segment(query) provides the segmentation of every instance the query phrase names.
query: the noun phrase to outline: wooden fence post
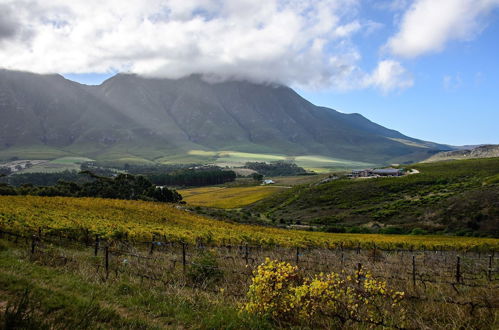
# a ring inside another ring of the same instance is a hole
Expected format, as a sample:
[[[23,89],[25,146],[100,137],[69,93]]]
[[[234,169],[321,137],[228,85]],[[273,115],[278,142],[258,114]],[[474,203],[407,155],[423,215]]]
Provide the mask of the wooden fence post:
[[[106,276],[106,280],[108,279],[109,275],[109,248],[108,244],[105,248],[105,266]]]
[[[185,273],[186,267],[186,243],[182,242],[182,259],[183,269]]]
[[[249,248],[247,243],[245,246],[245,255],[244,257],[246,265],[248,265],[249,255]]]
[[[492,255],[489,255],[488,266],[488,273],[487,271],[488,276],[486,277],[488,277],[488,281],[492,281],[492,262],[493,258]]]
[[[300,263],[299,262],[299,247],[296,247],[296,264]]]
[[[37,237],[34,235],[32,235],[31,246],[31,254],[33,255],[35,253],[36,245],[36,241]]]
[[[416,266],[415,257],[413,254],[412,259],[412,278],[413,286],[416,287]]]
[[[457,256],[456,269],[456,282],[459,283],[461,282],[461,267],[460,256]]]
[[[154,249],[154,243],[155,243],[154,241],[155,237],[153,236],[150,247],[149,255],[153,255]]]
[[[99,255],[98,254],[99,247],[100,243],[99,237],[97,234],[95,237],[94,255],[95,256]]]

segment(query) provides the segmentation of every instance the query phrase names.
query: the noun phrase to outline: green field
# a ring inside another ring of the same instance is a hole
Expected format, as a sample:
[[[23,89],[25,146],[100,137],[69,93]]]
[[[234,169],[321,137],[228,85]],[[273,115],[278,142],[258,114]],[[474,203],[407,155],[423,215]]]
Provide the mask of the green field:
[[[90,159],[81,155],[87,155],[98,163],[107,166],[121,166],[125,164],[136,165],[148,165],[156,163],[163,164],[214,164],[219,166],[240,167],[247,162],[269,162],[286,160],[294,162],[300,167],[320,173],[356,168],[364,168],[376,166],[375,164],[315,155],[300,155],[296,156],[290,155],[259,152],[245,152],[226,150],[214,151],[193,149],[188,151],[183,151],[166,149],[163,151],[153,150],[148,146],[129,148],[125,146],[117,146],[109,148],[96,149],[95,146],[84,146],[75,146],[70,150],[61,150],[40,146],[41,147],[11,148],[0,151],[0,160],[8,160],[15,156],[21,159],[39,159],[56,161],[51,168],[61,164],[57,159]],[[42,171],[53,171],[50,167],[42,169]]]
[[[13,147],[6,149],[0,149],[0,160],[7,161],[14,157],[21,159],[33,159],[52,160],[61,157],[69,156],[67,152],[46,146],[41,145],[39,146]]]
[[[88,158],[82,157],[62,157],[28,168],[23,170],[17,173],[53,173],[60,172],[68,170],[69,171],[80,171],[80,165],[85,162],[89,162],[94,160]]]

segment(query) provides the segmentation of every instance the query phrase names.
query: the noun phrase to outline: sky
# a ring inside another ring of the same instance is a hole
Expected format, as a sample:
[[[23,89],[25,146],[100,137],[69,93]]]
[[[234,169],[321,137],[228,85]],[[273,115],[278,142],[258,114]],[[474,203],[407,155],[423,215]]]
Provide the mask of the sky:
[[[201,74],[211,81],[240,79],[261,83],[278,83],[290,86],[313,103],[347,113],[359,113],[384,126],[398,130],[409,136],[451,145],[469,145],[499,142],[499,0],[210,0],[0,0],[0,68],[41,73],[59,73],[69,79],[86,84],[98,84],[117,73],[124,72],[159,78],[178,78],[195,73]]]

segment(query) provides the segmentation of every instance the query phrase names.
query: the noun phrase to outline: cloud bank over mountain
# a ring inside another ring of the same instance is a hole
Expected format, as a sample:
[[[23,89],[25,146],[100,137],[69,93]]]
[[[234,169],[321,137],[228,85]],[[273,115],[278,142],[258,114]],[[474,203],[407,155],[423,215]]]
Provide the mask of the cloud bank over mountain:
[[[356,0],[316,0],[294,1],[272,0],[153,0],[105,1],[97,0],[75,1],[53,0],[1,0],[1,12],[10,14],[0,16],[0,39],[2,43],[0,57],[1,67],[40,73],[130,72],[152,77],[177,78],[200,72],[211,79],[246,79],[258,82],[276,82],[298,86],[329,87],[343,89],[377,87],[386,90],[408,85],[407,81],[398,81],[399,75],[390,76],[389,82],[375,78],[379,68],[362,69],[359,64],[361,56],[352,39],[354,35],[372,28],[372,22],[363,22],[358,15],[360,2]]]
[[[42,73],[89,73],[130,72],[150,77],[179,78],[195,73],[202,74],[209,80],[243,79],[258,82],[279,83],[302,88],[332,88],[338,90],[373,88],[386,92],[408,88],[414,84],[413,78],[401,62],[405,59],[440,50],[451,40],[464,40],[474,37],[484,25],[478,21],[499,4],[499,0],[416,0],[412,2],[400,0],[369,3],[358,0],[125,0],[0,0],[0,67]],[[388,36],[379,43],[377,59],[366,63],[361,43],[382,30]],[[370,6],[402,18],[390,27],[366,16],[365,12]]]

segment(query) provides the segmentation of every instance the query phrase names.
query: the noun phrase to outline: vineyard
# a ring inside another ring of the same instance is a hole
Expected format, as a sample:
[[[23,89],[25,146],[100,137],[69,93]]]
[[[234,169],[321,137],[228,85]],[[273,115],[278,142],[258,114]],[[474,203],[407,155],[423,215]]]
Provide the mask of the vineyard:
[[[335,234],[319,232],[291,230],[246,225],[209,219],[192,213],[178,206],[162,203],[86,198],[20,196],[1,196],[0,201],[0,229],[20,234],[41,231],[48,234],[55,234],[74,239],[87,240],[97,235],[104,239],[139,241],[161,240],[169,242],[182,242],[192,244],[220,245],[233,244],[246,244],[267,246],[335,248],[339,246],[350,249],[375,247],[388,250],[425,250],[484,251],[499,250],[499,239],[443,236],[387,235],[365,234]]]
[[[240,208],[254,203],[284,189],[283,187],[267,186],[255,186],[251,187],[233,187],[229,188],[223,187],[208,187],[179,190],[184,199],[189,205],[227,209]]]
[[[0,198],[0,282],[5,298],[0,298],[0,321],[13,318],[28,328],[128,328],[133,329],[178,327],[185,328],[239,328],[251,329],[299,327],[310,328],[359,328],[430,329],[447,328],[496,329],[499,322],[499,239],[443,236],[340,234],[261,227],[220,221],[199,216],[178,205],[151,202],[88,198],[5,196]]]
[[[494,251],[468,251],[386,250],[375,246],[349,249],[341,245],[329,248],[222,244],[214,246],[157,239],[149,241],[133,241],[113,239],[91,238],[79,240],[62,236],[58,233],[42,230],[22,234],[0,230],[0,247],[8,246],[17,260],[8,259],[0,248],[0,283],[11,290],[18,290],[5,278],[22,277],[22,269],[28,268],[29,282],[45,281],[49,269],[62,270],[104,291],[112,287],[124,299],[131,297],[146,316],[139,317],[142,324],[127,328],[164,327],[172,322],[169,315],[177,311],[154,305],[150,302],[137,302],[136,292],[159,290],[190,301],[192,294],[199,299],[208,299],[215,309],[224,303],[235,310],[246,301],[246,293],[257,268],[266,260],[282,260],[296,266],[295,276],[311,277],[315,274],[333,272],[353,283],[381,283],[379,294],[390,292],[386,285],[398,295],[397,310],[385,304],[386,300],[372,297],[371,305],[376,314],[369,316],[348,314],[340,320],[343,328],[373,327],[378,326],[399,329],[469,328],[494,329],[499,323],[499,282],[498,259]],[[286,327],[289,320],[279,320],[272,324],[251,323],[240,314],[233,312],[239,328]],[[338,326],[336,317],[319,313],[314,324],[319,327],[330,328]],[[34,279],[32,267],[43,270],[41,279]],[[119,306],[115,309],[117,313],[132,306]],[[225,326],[227,320],[221,319],[216,327]],[[262,275],[272,276],[272,269],[268,268]],[[205,328],[205,323],[189,326]],[[107,296],[100,304],[109,305]],[[300,315],[290,314],[291,320]],[[130,309],[136,313],[137,306]],[[210,315],[203,316],[210,321]]]

